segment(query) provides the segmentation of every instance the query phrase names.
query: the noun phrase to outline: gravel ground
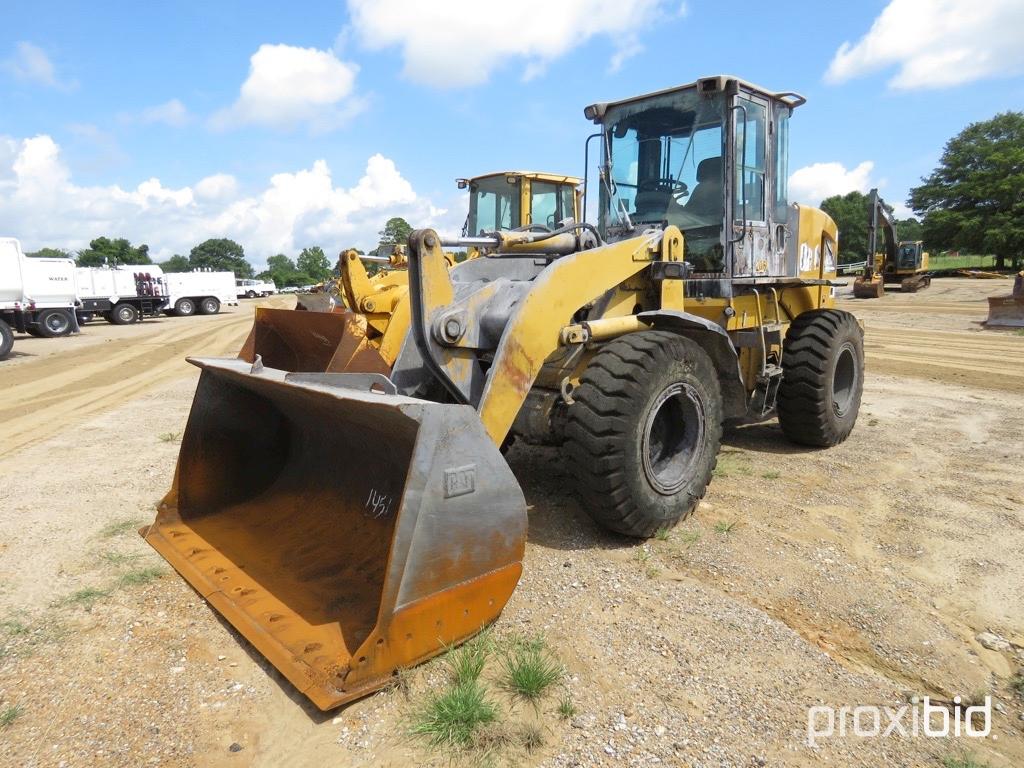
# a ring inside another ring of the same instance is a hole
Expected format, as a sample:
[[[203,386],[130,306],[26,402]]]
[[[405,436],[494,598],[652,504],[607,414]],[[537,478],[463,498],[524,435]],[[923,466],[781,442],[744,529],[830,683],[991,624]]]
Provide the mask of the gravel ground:
[[[515,447],[508,457],[531,506],[524,578],[495,628],[498,638],[542,634],[567,671],[565,682],[534,711],[494,693],[514,720],[540,724],[544,743],[530,753],[510,748],[497,756],[495,764],[750,766],[939,766],[943,757],[967,752],[997,768],[1024,765],[1022,703],[1008,683],[1024,662],[1024,476],[1024,393],[951,384],[934,369],[926,376],[869,374],[860,423],[848,442],[830,451],[808,451],[786,444],[773,423],[729,430],[707,500],[666,539],[638,543],[600,532],[570,495],[557,450]],[[18,716],[0,730],[4,765],[449,765],[450,758],[407,736],[410,714],[444,679],[444,662],[434,661],[411,672],[405,688],[381,692],[326,716],[314,710],[135,534],[168,486],[196,378],[187,370],[6,455],[0,466],[0,714],[15,706]],[[809,706],[900,705],[913,696],[995,696],[992,738],[967,739],[824,737],[813,748],[806,743]],[[562,720],[554,710],[564,691],[576,702],[577,714]],[[1024,364],[1024,339],[1010,351]]]

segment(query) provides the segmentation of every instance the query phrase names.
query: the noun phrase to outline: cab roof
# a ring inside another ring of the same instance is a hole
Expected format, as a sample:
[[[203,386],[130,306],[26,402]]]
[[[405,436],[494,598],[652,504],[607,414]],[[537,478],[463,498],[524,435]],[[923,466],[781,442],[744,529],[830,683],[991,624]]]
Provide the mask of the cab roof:
[[[532,171],[514,170],[508,170],[482,174],[466,179],[457,179],[457,181],[464,181],[471,182],[483,179],[501,176],[511,176],[522,177],[555,183],[562,183],[578,185],[583,181],[581,178],[573,176]]]
[[[795,108],[805,103],[806,99],[799,94],[791,91],[774,91],[731,75],[714,75],[700,78],[693,82],[616,101],[594,103],[584,108],[584,116],[596,123],[600,123],[608,109],[677,92],[695,89],[702,93],[711,93],[724,92],[734,88],[741,88],[785,103],[791,108]]]

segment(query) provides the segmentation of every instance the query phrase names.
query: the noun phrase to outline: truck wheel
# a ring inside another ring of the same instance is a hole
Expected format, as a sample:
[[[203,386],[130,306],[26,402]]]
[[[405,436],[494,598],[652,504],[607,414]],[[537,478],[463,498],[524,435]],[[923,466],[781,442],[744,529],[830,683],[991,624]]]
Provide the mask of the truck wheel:
[[[200,314],[207,315],[217,314],[220,309],[220,301],[214,297],[204,297],[199,304],[199,310]]]
[[[182,298],[177,301],[174,308],[175,315],[183,317],[193,315],[196,310],[195,302],[189,298]]]
[[[72,329],[72,319],[68,310],[60,309],[49,309],[41,311],[38,317],[36,326],[40,335],[47,338],[61,337],[69,334]]]
[[[248,290],[245,295],[246,297],[251,299],[256,297],[256,292],[252,290]]]
[[[14,342],[13,332],[9,324],[0,318],[0,360],[6,359],[10,354],[13,348]]]
[[[663,330],[630,333],[606,344],[592,359],[572,395],[574,402],[568,407],[565,454],[586,512],[602,527],[630,536],[647,537],[688,517],[704,495],[715,466],[722,430],[722,401],[717,374],[706,352],[693,341]]]
[[[854,316],[847,312],[829,309],[819,309],[800,314],[789,327],[785,338],[782,360],[783,376],[777,398],[777,408],[780,425],[787,438],[796,443],[818,447],[834,446],[847,438],[856,421],[862,397],[864,373],[863,333]]]
[[[130,304],[121,302],[115,305],[111,311],[111,320],[114,324],[123,325],[130,324],[136,321],[139,315],[137,308]]]
[[[78,315],[78,321],[80,326],[85,324],[89,322],[94,319],[95,314],[92,312],[79,312]]]

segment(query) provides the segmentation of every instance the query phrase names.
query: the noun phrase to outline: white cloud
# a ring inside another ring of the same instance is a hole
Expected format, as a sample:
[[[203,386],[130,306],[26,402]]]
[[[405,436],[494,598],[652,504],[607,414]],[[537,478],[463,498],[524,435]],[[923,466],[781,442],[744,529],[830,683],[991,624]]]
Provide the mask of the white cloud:
[[[796,170],[789,178],[789,198],[794,201],[810,205],[817,205],[825,198],[836,195],[843,195],[852,191],[868,192],[872,184],[870,176],[875,164],[871,161],[864,161],[852,169],[847,169],[843,164],[836,162],[815,163]]]
[[[20,80],[54,88],[66,88],[71,87],[75,84],[62,82],[57,76],[56,69],[46,52],[41,48],[29,42],[23,41],[16,44],[14,54],[0,64],[2,68]]]
[[[179,99],[173,98],[164,103],[146,108],[135,116],[129,116],[129,120],[145,124],[163,124],[175,127],[180,127],[189,123],[192,117],[185,105]]]
[[[213,116],[212,126],[225,130],[241,124],[259,124],[282,128],[291,128],[305,124],[315,132],[329,131],[342,125],[362,107],[359,100],[352,97],[358,66],[338,59],[334,52],[310,48],[264,44],[251,56],[249,73],[234,104]]]
[[[390,216],[402,216],[415,226],[433,226],[450,235],[460,228],[462,215],[449,212],[416,193],[391,160],[378,154],[370,157],[360,177],[347,186],[337,181],[325,160],[317,160],[307,169],[274,175],[262,192],[240,196],[236,179],[226,174],[210,175],[191,186],[171,189],[152,177],[131,190],[116,186],[78,186],[61,157],[59,146],[47,134],[22,140],[0,136],[0,233],[21,238],[28,251],[45,246],[79,249],[96,236],[126,237],[135,242],[149,244],[154,255],[161,260],[175,253],[187,254],[194,245],[210,237],[229,237],[241,243],[252,263],[260,267],[268,256],[281,251],[293,255],[305,245],[321,244],[329,254],[351,245],[376,246],[376,233]]]
[[[348,0],[352,26],[364,46],[376,50],[398,45],[402,50],[405,76],[414,81],[438,87],[472,86],[485,82],[496,68],[509,60],[522,60],[525,80],[538,75],[547,64],[594,37],[605,36],[616,46],[609,66],[613,71],[642,49],[639,35],[660,17],[677,13],[669,10],[667,0],[518,0],[447,0],[443,2],[424,2],[420,0]]]
[[[1024,71],[1024,47],[1020,43],[1020,34],[1024,26],[1024,4],[1019,0],[891,0],[875,21],[867,34],[854,44],[845,41],[837,51],[825,75],[826,81],[836,83],[897,65],[898,70],[888,85],[895,89],[941,88],[970,82],[987,77],[1013,75]]]

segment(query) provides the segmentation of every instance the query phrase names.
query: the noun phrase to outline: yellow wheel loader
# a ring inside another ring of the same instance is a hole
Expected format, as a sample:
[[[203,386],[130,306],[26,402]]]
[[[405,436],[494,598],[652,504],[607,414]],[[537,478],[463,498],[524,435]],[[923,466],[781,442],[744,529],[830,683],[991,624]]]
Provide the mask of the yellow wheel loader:
[[[650,94],[586,107],[601,142],[598,225],[574,221],[545,230],[475,230],[447,242],[432,230],[415,230],[408,241],[408,293],[394,310],[408,312],[408,329],[391,367],[359,362],[350,340],[321,328],[321,338],[266,326],[238,359],[192,359],[202,371],[172,486],[144,537],[315,705],[328,710],[387,684],[395,673],[466,639],[497,618],[520,578],[527,528],[525,497],[502,452],[512,440],[559,445],[584,508],[597,524],[626,536],[647,537],[692,513],[711,481],[724,421],[761,420],[777,413],[784,435],[803,445],[827,448],[847,438],[858,416],[864,373],[862,329],[851,315],[833,308],[837,230],[823,211],[790,203],[787,193],[788,122],[804,98],[718,75]],[[481,247],[481,256],[449,268],[444,248]]]
[[[869,195],[869,228],[868,251],[869,256],[866,260],[864,273],[855,280],[853,288],[854,296],[858,298],[881,298],[886,284],[900,284],[901,292],[912,293],[931,285],[928,270],[929,253],[925,252],[921,241],[898,241],[895,221],[889,209],[879,195],[877,189],[872,189]],[[881,227],[884,238],[884,251],[878,252],[878,231]]]

